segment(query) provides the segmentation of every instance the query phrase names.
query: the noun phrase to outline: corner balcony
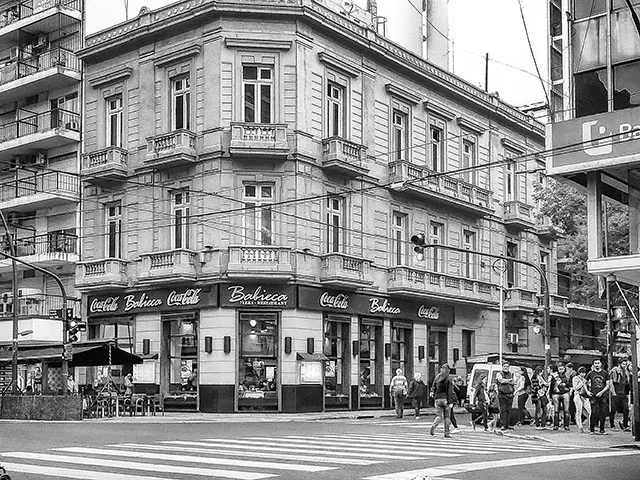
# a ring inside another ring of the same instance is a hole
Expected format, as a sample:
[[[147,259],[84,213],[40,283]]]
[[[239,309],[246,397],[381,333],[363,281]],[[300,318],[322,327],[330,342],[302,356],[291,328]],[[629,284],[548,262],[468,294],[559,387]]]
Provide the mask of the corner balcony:
[[[45,268],[53,268],[75,263],[79,261],[78,248],[78,239],[76,235],[59,232],[52,232],[42,235],[25,236],[14,239],[16,256],[29,263]],[[12,271],[12,262],[8,259],[4,258],[0,260],[0,274]],[[12,250],[6,241],[0,247],[0,251],[10,254]],[[17,264],[17,268],[22,269],[27,268],[25,265]]]
[[[508,311],[522,311],[520,310],[533,311],[538,305],[538,298],[536,292],[519,288],[510,288],[505,290],[504,309]]]
[[[72,51],[62,48],[57,48],[36,53],[19,52],[17,59],[0,68],[0,97],[3,103],[10,103],[42,92],[78,84],[81,80],[81,68],[80,61]]]
[[[506,201],[504,204],[504,213],[503,220],[506,226],[514,227],[520,229],[530,228],[534,226],[533,210],[532,206],[520,201]]]
[[[550,218],[548,216],[544,216],[536,219],[536,228],[538,236],[546,240],[554,240],[560,236],[560,234],[553,225]]]
[[[278,157],[284,159],[289,154],[290,150],[287,138],[287,125],[283,124],[271,124],[236,122],[231,122],[231,139],[229,149],[229,154],[233,157],[251,159],[275,158]]]
[[[229,259],[226,272],[229,279],[259,279],[263,281],[277,281],[288,280],[293,277],[293,268],[291,260],[291,251],[290,247],[263,245],[257,246],[229,246]]]
[[[127,287],[128,283],[127,278],[127,269],[128,261],[114,258],[103,259],[83,262],[78,263],[76,270],[76,288],[84,290],[98,289],[123,288]]]
[[[631,285],[640,286],[640,253],[634,253],[636,254],[606,257],[588,260],[588,270],[590,274],[606,276],[612,274],[616,276],[617,280]]]
[[[22,0],[0,0],[0,37],[4,37],[0,46],[17,38],[19,30],[25,30],[31,33],[45,32],[46,33],[82,20],[82,0],[44,0],[40,1]]]
[[[76,174],[57,172],[34,173],[18,170],[15,175],[15,179],[0,184],[0,209],[15,211],[28,211],[79,202],[80,196],[79,178]]]
[[[19,120],[0,125],[0,158],[8,158],[31,153],[35,150],[46,150],[71,144],[77,144],[80,140],[80,117],[78,113],[60,109],[53,110],[40,113],[36,113],[20,108],[17,112]]]
[[[147,138],[147,151],[144,163],[146,167],[161,168],[169,168],[187,165],[195,163],[197,159],[196,146],[196,134],[187,130],[182,129],[163,134]]]
[[[196,252],[185,249],[174,249],[165,251],[140,254],[141,264],[139,268],[138,279],[142,282],[158,282],[169,281],[174,282],[195,280],[197,275],[197,260],[198,256]]]
[[[367,147],[349,141],[338,137],[331,137],[322,141],[323,152],[322,153],[322,167],[327,170],[336,172],[347,176],[358,177],[369,174],[369,169],[366,165],[366,155]]]
[[[470,214],[478,216],[485,216],[493,213],[492,202],[492,192],[450,176],[441,174],[425,167],[412,164],[406,161],[396,161],[389,164],[390,179],[392,183],[389,188],[399,193],[405,193],[419,198],[423,200],[438,202],[449,208],[456,208]]]
[[[463,303],[481,305],[496,305],[499,300],[494,286],[489,283],[477,280],[457,277],[441,273],[424,271],[402,266],[389,268],[388,287],[388,292],[412,296],[419,295],[441,300],[447,298]]]
[[[322,264],[319,279],[325,285],[337,288],[347,288],[371,286],[373,282],[370,271],[372,261],[342,253],[335,252],[324,254],[320,256]]]
[[[566,297],[555,294],[550,294],[550,310],[551,314],[563,316],[569,316],[568,303],[568,298]]]
[[[49,319],[49,311],[62,308],[62,300],[61,296],[47,295],[40,293],[30,293],[28,289],[21,289],[22,296],[18,299],[17,311],[18,317],[18,331],[29,331],[33,332],[20,337],[19,341],[61,342],[62,321],[58,319]],[[7,302],[2,301],[0,312],[0,338],[12,339],[12,327],[13,309],[16,305],[12,298],[11,286],[6,292],[2,292],[3,298],[6,293]]]
[[[104,149],[99,150],[83,155],[82,164],[82,172],[89,182],[96,184],[106,182],[126,180],[128,175],[127,167],[128,151],[118,147],[109,147]]]

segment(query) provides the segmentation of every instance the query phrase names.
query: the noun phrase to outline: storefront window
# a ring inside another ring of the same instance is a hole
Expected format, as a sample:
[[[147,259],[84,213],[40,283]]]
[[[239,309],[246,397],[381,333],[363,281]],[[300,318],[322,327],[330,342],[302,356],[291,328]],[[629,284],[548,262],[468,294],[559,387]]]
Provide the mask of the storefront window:
[[[241,313],[239,325],[240,335],[238,393],[238,410],[278,410],[277,384],[278,342],[278,326],[276,313]]]
[[[134,323],[127,318],[107,319],[100,321],[92,320],[87,327],[87,340],[113,340],[118,348],[134,353]],[[93,388],[102,388],[108,383],[109,375],[113,381],[113,385],[123,389],[124,375],[130,371],[131,366],[127,366],[127,372],[124,365],[111,365],[111,367],[107,366],[86,367],[86,384],[91,384]],[[82,387],[86,385],[79,385]]]
[[[640,105],[640,62],[637,61],[615,66],[613,67],[614,88],[614,110],[618,110],[633,107]]]
[[[361,407],[373,406],[382,407],[383,381],[383,364],[382,325],[371,324],[363,321],[360,326],[360,384],[359,388],[360,402]]]
[[[325,317],[324,326],[324,345],[323,352],[328,359],[325,364],[325,408],[349,408],[349,356],[348,354],[350,317],[344,317],[344,319],[336,317]]]
[[[391,375],[395,374],[396,369],[401,368],[407,378],[412,378],[413,374],[412,335],[413,331],[410,325],[398,322],[394,322],[392,327],[391,356]]]
[[[170,377],[171,390],[176,391],[197,391],[197,325],[195,319],[186,319],[171,322],[170,357],[171,355],[171,379]]]

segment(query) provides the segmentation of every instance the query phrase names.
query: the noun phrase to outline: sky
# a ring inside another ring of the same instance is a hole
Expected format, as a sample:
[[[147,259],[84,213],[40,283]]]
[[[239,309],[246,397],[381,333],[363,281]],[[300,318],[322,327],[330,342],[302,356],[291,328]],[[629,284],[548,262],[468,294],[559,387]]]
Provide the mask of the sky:
[[[449,37],[453,45],[453,73],[484,89],[485,77],[485,54],[489,54],[488,91],[499,93],[501,99],[516,106],[524,105],[546,100],[529,48],[517,0],[449,0],[450,16]],[[542,78],[547,79],[546,42],[546,0],[520,0]],[[125,0],[86,0],[87,32],[91,33],[125,21]],[[137,16],[142,6],[154,9],[174,2],[174,0],[128,0],[130,18]],[[395,0],[401,2],[411,0]]]

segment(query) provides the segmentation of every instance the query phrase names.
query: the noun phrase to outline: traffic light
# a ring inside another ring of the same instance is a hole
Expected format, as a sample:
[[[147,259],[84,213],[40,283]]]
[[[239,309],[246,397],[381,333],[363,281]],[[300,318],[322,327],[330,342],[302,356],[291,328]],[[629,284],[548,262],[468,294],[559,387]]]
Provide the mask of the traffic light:
[[[533,314],[534,319],[534,323],[538,323],[542,325],[544,324],[545,318],[545,310],[544,306],[540,306],[536,308],[535,307]]]
[[[73,319],[67,321],[67,341],[71,343],[77,341],[78,339],[77,335],[79,331],[78,324],[78,323],[75,318],[71,318]]]
[[[424,260],[424,252],[426,245],[426,238],[423,233],[414,234],[411,238],[411,241],[414,246],[414,252],[416,253],[416,257],[418,261]]]

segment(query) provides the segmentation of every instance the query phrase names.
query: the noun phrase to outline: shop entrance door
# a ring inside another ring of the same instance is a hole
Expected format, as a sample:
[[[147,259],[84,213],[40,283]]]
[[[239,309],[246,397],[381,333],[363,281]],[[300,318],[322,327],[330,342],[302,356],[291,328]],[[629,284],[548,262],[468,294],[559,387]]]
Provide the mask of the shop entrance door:
[[[325,410],[348,409],[350,405],[349,399],[350,393],[350,344],[350,326],[351,316],[325,315],[324,322],[324,341],[323,352],[328,359],[325,364],[324,387]]]
[[[160,369],[160,393],[165,394],[165,405],[167,409],[184,410],[197,410],[198,374],[198,340],[197,336],[198,328],[197,316],[195,314],[187,316],[163,318],[162,327],[162,343]]]
[[[448,346],[447,339],[447,327],[442,327],[432,326],[428,328],[429,356],[429,377],[428,381],[430,386],[438,372],[441,365],[448,362],[447,351]]]

